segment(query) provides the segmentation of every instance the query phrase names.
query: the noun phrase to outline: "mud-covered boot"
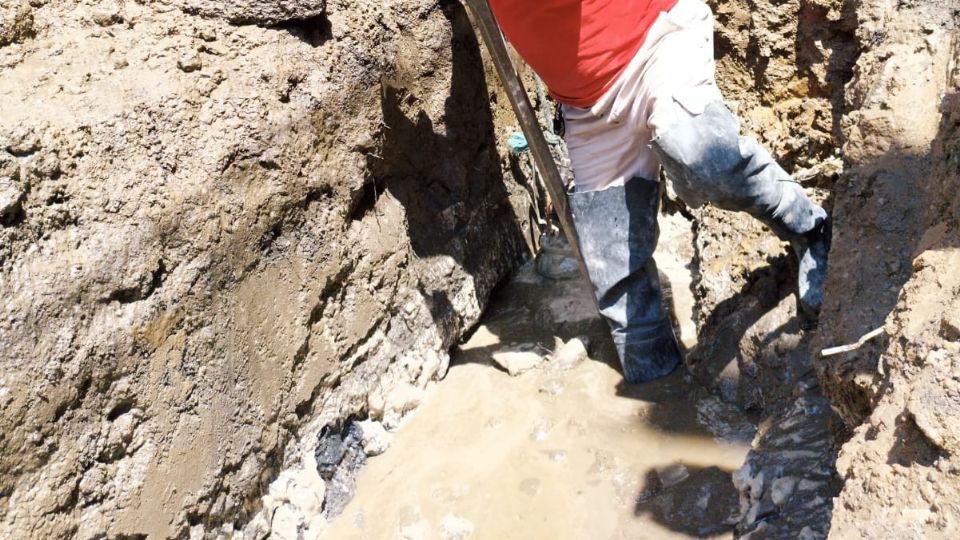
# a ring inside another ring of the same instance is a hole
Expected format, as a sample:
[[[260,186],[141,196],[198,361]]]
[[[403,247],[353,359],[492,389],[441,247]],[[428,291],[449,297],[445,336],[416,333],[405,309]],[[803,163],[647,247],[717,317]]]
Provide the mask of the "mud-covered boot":
[[[622,185],[596,191],[569,194],[570,205],[584,258],[600,312],[609,325],[627,382],[638,383],[652,380],[669,374],[679,365],[681,359],[671,324],[661,305],[662,296],[657,268],[652,256],[658,239],[657,217],[659,201],[659,184],[636,177]]]
[[[830,250],[832,233],[832,220],[828,217],[821,221],[810,231],[790,242],[798,258],[798,285],[799,305],[808,317],[816,317],[819,313],[822,306],[823,287],[826,276],[828,255]]]
[[[797,288],[800,309],[812,317],[819,313],[822,302],[822,289],[826,276],[831,227],[826,212],[810,200],[801,188],[753,138],[740,136],[737,121],[721,102],[713,102],[706,105],[701,114],[684,118],[658,134],[652,145],[677,193],[689,206],[696,207],[708,202],[727,210],[748,212],[771,228],[780,238],[791,243],[799,261]]]

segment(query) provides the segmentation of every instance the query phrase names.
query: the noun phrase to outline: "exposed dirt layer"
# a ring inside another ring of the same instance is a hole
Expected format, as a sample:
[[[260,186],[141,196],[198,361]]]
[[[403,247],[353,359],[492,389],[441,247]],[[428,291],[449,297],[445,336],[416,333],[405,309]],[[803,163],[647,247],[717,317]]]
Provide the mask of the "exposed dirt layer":
[[[716,2],[718,77],[728,99],[738,106],[744,128],[765,143],[833,211],[835,237],[825,307],[817,328],[794,317],[790,257],[757,226],[739,217],[709,209],[696,213],[700,280],[697,291],[700,339],[691,359],[693,372],[713,378],[725,399],[765,410],[774,421],[772,429],[761,431],[755,462],[769,464],[762,483],[767,485],[777,451],[765,442],[784,438],[775,426],[805,418],[833,429],[836,444],[845,443],[837,464],[844,489],[829,517],[835,537],[875,536],[910,537],[955,535],[959,490],[953,479],[951,421],[958,411],[951,359],[956,356],[951,320],[958,304],[956,286],[948,277],[957,245],[957,120],[958,8],[946,1],[900,2],[862,1]],[[831,487],[834,444],[803,429],[809,444],[809,479]],[[854,352],[820,358],[821,349],[851,343],[880,326],[885,333]],[[766,518],[758,532],[777,533],[779,520]],[[805,396],[820,383],[830,402]],[[760,515],[773,506],[763,503],[765,487],[757,497]],[[804,504],[780,509],[802,515]],[[816,367],[817,380],[809,374],[810,357]],[[828,405],[839,413],[839,422],[826,410]],[[828,497],[832,487],[817,496]]]
[[[832,535],[838,538],[865,536],[908,538],[957,537],[960,533],[960,438],[959,334],[955,331],[960,303],[960,198],[960,72],[960,10],[953,1],[914,3],[865,2],[857,9],[860,20],[857,35],[863,52],[845,98],[850,111],[843,119],[844,151],[852,166],[836,197],[837,235],[818,348],[852,342],[877,327],[884,332],[856,351],[818,360],[818,372],[828,395],[854,432],[842,449],[837,466],[845,482],[834,513]]]
[[[511,133],[489,85],[479,47],[460,3],[363,1],[123,2],[38,0],[4,3],[0,11],[0,327],[0,536],[12,538],[179,536],[237,530],[258,516],[278,513],[261,498],[284,469],[299,466],[325,424],[374,409],[386,422],[414,406],[417,393],[446,368],[448,348],[477,320],[494,284],[523,259],[532,206],[529,191],[513,179],[497,143]]]

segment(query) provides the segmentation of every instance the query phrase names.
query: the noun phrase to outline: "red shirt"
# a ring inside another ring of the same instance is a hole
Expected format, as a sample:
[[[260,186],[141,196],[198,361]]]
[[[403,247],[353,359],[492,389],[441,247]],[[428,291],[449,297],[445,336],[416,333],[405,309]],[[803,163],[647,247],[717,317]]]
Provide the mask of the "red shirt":
[[[576,107],[587,108],[595,104],[623,71],[642,45],[650,27],[662,11],[669,11],[678,0],[488,0],[502,31],[515,49],[544,81],[557,101]]]

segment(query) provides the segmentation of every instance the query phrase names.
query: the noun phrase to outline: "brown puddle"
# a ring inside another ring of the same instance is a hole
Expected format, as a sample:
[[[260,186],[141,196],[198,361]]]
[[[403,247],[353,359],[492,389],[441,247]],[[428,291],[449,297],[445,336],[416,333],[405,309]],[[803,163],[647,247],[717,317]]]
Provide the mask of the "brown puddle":
[[[421,406],[399,427],[387,452],[372,458],[360,473],[355,497],[322,536],[331,539],[510,539],[731,537],[740,506],[730,476],[743,463],[755,428],[735,407],[723,403],[699,386],[681,369],[664,380],[639,386],[624,385],[621,375],[609,362],[615,356],[585,288],[577,281],[553,282],[538,277],[529,266],[496,296],[483,324],[461,348],[445,380],[429,389]],[[491,361],[492,354],[516,347],[545,354],[577,335],[590,339],[590,358],[569,367],[550,360],[514,378]]]

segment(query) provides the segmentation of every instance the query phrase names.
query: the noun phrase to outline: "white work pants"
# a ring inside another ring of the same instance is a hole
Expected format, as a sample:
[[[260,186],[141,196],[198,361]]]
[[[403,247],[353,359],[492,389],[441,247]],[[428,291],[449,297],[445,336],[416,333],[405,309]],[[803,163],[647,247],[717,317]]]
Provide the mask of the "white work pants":
[[[670,11],[662,13],[650,28],[644,44],[621,75],[593,107],[586,109],[562,106],[566,132],[565,138],[574,172],[576,191],[592,191],[615,185],[620,185],[635,177],[658,181],[660,163],[650,147],[650,141],[669,127],[680,115],[693,116],[701,114],[707,103],[723,99],[715,82],[715,64],[713,56],[713,16],[709,7],[699,0],[680,0]]]

